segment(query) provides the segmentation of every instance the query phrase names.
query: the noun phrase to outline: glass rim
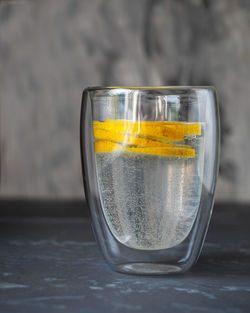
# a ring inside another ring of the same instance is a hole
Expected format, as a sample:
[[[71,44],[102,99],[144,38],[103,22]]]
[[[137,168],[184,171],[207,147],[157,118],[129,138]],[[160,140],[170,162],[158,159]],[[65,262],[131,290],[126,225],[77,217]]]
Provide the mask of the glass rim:
[[[122,89],[127,90],[162,90],[166,89],[177,90],[211,90],[216,91],[216,89],[215,87],[210,85],[211,86],[90,86],[85,88],[84,91],[112,90]]]

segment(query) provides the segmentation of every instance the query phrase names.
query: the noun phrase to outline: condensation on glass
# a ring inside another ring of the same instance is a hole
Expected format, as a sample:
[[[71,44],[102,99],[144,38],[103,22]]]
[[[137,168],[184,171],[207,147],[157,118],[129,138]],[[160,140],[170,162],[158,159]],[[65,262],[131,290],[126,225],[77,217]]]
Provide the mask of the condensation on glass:
[[[83,95],[81,118],[81,148],[85,194],[90,208],[93,228],[102,251],[109,264],[117,271],[142,274],[161,274],[183,272],[190,268],[197,259],[203,243],[211,215],[218,168],[219,140],[219,114],[214,87],[108,87],[106,88],[86,88]]]

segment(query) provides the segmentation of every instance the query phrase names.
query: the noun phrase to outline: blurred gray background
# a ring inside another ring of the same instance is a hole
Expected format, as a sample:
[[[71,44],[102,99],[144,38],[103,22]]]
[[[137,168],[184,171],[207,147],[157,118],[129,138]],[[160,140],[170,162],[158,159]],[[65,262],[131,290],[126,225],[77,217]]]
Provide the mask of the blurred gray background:
[[[81,94],[84,87],[94,85],[213,85],[217,88],[221,107],[222,137],[221,167],[216,197],[217,201],[233,201],[246,202],[250,200],[250,147],[249,143],[250,127],[250,1],[246,0],[160,0],[100,0],[0,1],[0,197],[35,198],[47,198],[58,199],[83,197],[79,146],[79,125]]]

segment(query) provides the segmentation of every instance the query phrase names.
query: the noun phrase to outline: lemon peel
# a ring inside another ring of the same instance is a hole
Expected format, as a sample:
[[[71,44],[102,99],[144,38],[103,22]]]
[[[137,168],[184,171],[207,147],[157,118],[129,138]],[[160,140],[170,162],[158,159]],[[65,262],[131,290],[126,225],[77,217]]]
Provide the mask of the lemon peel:
[[[96,128],[93,132],[95,139],[100,140],[106,140],[115,142],[124,145],[133,146],[137,146],[146,147],[144,146],[153,147],[172,147],[187,148],[191,148],[191,146],[186,145],[162,143],[162,142],[157,141],[141,137],[134,136],[127,133],[125,133],[113,132]]]
[[[106,131],[124,133],[140,137],[158,141],[165,143],[176,141],[180,141],[184,139],[184,134],[183,129],[179,128],[178,129],[178,125],[160,125],[140,123],[122,122],[105,122],[93,121],[93,128],[96,129],[96,128],[106,130]]]
[[[154,155],[168,156],[187,157],[191,157],[191,158],[195,157],[195,150],[193,149],[188,148],[166,147],[128,147],[115,143],[111,141],[103,140],[99,140],[94,143],[95,151],[96,152],[108,152],[116,150],[122,150],[130,152],[140,153]]]
[[[197,122],[177,121],[137,121],[121,119],[111,120],[112,119],[107,119],[102,123],[117,123],[127,126],[125,125],[129,125],[133,124],[136,128],[140,127],[140,125],[155,126],[159,127],[170,126],[175,126],[177,130],[181,130],[184,134],[185,135],[201,135],[201,123]]]

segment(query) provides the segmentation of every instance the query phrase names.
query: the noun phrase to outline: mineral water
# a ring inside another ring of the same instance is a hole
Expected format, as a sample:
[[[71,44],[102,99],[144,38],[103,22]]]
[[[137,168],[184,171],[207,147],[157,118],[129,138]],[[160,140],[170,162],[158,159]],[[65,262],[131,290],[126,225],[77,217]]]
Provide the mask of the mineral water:
[[[185,138],[184,144],[192,146],[195,150],[195,158],[163,156],[131,152],[120,150],[96,153],[96,163],[99,191],[102,208],[105,218],[111,232],[116,239],[123,244],[132,248],[144,250],[154,250],[170,248],[179,244],[187,237],[191,230],[195,220],[199,206],[201,194],[204,160],[204,136],[200,135],[192,138]]]

